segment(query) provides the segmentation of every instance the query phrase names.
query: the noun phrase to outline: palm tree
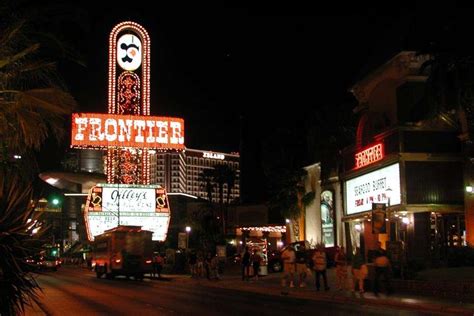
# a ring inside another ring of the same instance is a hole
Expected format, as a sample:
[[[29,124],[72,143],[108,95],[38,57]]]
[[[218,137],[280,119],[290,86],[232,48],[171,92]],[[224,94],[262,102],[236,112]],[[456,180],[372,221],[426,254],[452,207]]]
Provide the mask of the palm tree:
[[[212,195],[214,187],[214,169],[204,169],[199,175],[199,182],[203,183],[202,185],[205,187],[209,203],[212,203]]]
[[[34,161],[34,151],[39,149],[48,137],[52,136],[59,140],[65,133],[65,116],[71,113],[75,105],[74,99],[65,90],[55,70],[54,63],[42,58],[48,53],[41,50],[41,43],[28,30],[27,20],[20,20],[3,5],[0,8],[0,15],[3,19],[0,29],[0,227],[0,315],[15,315],[24,312],[25,305],[37,300],[38,285],[29,272],[28,266],[24,261],[27,249],[23,245],[28,236],[28,220],[32,215],[33,210],[31,200],[32,187],[31,178],[36,172],[34,163],[23,169],[12,158],[13,154],[21,154],[23,163],[26,157],[30,163]],[[8,16],[12,18],[13,23],[6,25]]]
[[[53,64],[47,61],[38,59],[37,55],[40,48],[40,44],[31,40],[24,32],[25,22],[21,21],[0,33],[0,146],[3,155],[0,159],[4,162],[9,160],[9,155],[14,153],[25,154],[32,150],[38,150],[48,136],[52,135],[59,140],[65,135],[64,117],[72,112],[75,102],[71,95],[62,88],[59,81],[55,79]]]
[[[234,187],[235,183],[236,175],[235,171],[229,166],[225,164],[219,164],[214,167],[213,172],[213,181],[217,184],[219,193],[219,202],[222,206],[224,203],[224,185],[227,184],[227,204],[229,204],[230,190]]]
[[[271,173],[270,196],[270,209],[273,211],[279,211],[283,217],[290,220],[295,238],[301,238],[301,223],[304,222],[304,215],[305,207],[311,204],[314,200],[315,196],[315,192],[306,192],[303,184],[308,172],[304,168],[292,169],[280,169]]]
[[[28,254],[26,248],[22,245],[30,238],[31,228],[28,219],[34,218],[33,212],[34,210],[31,202],[32,192],[32,187],[13,172],[6,172],[0,182],[0,315],[17,315],[23,313],[26,305],[31,304],[31,301],[37,301],[37,290],[39,287],[35,280],[30,274],[31,267],[24,261]]]
[[[231,192],[234,187],[235,187],[235,183],[237,176],[236,171],[233,169],[229,167],[226,171],[225,177],[227,188],[227,205],[231,204],[230,203]]]

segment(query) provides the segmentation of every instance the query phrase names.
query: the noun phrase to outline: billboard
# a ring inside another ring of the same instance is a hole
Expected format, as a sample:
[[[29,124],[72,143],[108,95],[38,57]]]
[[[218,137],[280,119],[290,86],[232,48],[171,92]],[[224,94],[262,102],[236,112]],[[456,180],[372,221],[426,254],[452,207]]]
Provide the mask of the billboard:
[[[345,182],[346,215],[349,215],[372,210],[372,203],[386,203],[392,205],[398,205],[401,203],[400,178],[400,172],[399,163],[391,165],[349,180]]]
[[[157,149],[175,149],[179,150],[184,149],[184,120],[180,118],[116,114],[80,113],[73,113],[72,118],[71,147],[78,148],[88,147],[97,148],[108,148],[127,147]]]
[[[113,184],[98,184],[90,190],[84,210],[84,214],[87,232],[89,240],[93,240],[95,236],[101,234],[106,230],[113,228],[119,225],[129,225],[140,226],[145,230],[153,231],[153,240],[162,241],[166,239],[170,218],[170,211],[167,194],[164,188],[158,185],[135,185]]]
[[[326,248],[327,247],[334,247],[334,204],[333,195],[332,191],[326,190],[321,193],[321,213],[322,235],[322,240]]]

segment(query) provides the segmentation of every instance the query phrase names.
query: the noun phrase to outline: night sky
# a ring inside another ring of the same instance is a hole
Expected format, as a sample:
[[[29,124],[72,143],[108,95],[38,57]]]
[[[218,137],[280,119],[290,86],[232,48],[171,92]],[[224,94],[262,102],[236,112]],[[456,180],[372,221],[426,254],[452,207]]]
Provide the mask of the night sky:
[[[466,8],[438,8],[436,12],[414,5],[409,8],[372,9],[344,7],[337,11],[318,8],[256,8],[192,7],[151,9],[146,5],[134,2],[115,2],[111,5],[88,2],[78,4],[81,27],[77,28],[72,22],[64,27],[71,44],[79,48],[88,67],[79,66],[69,62],[61,62],[59,68],[70,90],[79,103],[79,111],[106,113],[107,107],[108,35],[117,23],[127,20],[135,21],[147,29],[151,38],[151,115],[175,116],[185,118],[186,147],[228,152],[239,150],[241,118],[253,122],[251,132],[257,138],[271,134],[276,127],[285,125],[297,128],[302,125],[308,113],[323,107],[339,107],[350,113],[356,102],[348,90],[363,74],[384,62],[401,50],[415,50],[434,45],[445,45],[450,49],[471,49],[474,27],[473,10]]]

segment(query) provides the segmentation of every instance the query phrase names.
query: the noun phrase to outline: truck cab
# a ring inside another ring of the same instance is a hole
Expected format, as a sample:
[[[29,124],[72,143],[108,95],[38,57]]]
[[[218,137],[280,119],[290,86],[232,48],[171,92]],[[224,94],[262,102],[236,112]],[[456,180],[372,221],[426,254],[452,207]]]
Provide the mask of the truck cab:
[[[141,226],[127,226],[121,225],[96,236],[92,244],[92,266],[96,273],[97,278],[101,278],[104,274],[108,278],[113,278],[118,275],[129,277],[133,276],[136,280],[142,280],[145,273],[152,273],[152,263],[153,251],[152,236],[153,232],[141,229]]]

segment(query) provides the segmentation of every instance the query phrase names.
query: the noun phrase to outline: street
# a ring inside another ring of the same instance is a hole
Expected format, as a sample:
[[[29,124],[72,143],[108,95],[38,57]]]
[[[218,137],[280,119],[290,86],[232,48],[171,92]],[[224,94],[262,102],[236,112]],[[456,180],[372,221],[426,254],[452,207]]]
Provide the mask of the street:
[[[136,281],[132,279],[118,278],[114,280],[96,279],[95,274],[82,268],[67,266],[63,266],[59,271],[45,273],[38,276],[38,280],[43,290],[41,297],[41,308],[47,315],[132,315],[136,314],[145,315],[242,315],[250,312],[255,315],[311,315],[316,313],[320,315],[394,315],[421,315],[418,313],[364,305],[345,305],[279,296],[260,294],[206,286],[207,282],[220,282],[203,280],[202,281],[192,280],[185,276],[164,280],[152,280]],[[30,311],[27,315],[34,315]]]

